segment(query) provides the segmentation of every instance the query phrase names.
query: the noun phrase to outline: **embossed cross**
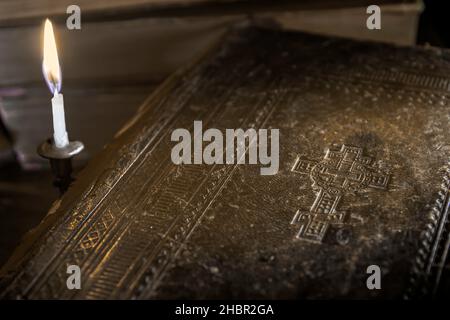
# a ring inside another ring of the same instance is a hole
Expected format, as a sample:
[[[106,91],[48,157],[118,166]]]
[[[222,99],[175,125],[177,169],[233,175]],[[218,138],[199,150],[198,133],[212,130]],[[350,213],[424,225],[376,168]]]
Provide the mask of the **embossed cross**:
[[[386,189],[389,179],[389,174],[380,172],[373,164],[373,158],[362,156],[363,148],[343,145],[340,150],[332,150],[328,149],[323,159],[318,162],[298,157],[291,170],[301,174],[308,174],[313,182],[313,188],[317,190],[315,201],[308,212],[297,211],[291,223],[300,225],[300,229],[296,237],[299,239],[321,243],[331,223],[332,224],[343,224],[346,218],[345,213],[337,210],[338,205],[343,195],[348,192],[357,192],[369,188]]]

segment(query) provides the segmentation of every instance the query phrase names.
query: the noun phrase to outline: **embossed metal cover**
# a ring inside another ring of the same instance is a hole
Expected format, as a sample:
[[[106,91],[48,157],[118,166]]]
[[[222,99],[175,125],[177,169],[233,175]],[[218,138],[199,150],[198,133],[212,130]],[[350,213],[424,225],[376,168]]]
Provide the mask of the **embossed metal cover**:
[[[405,48],[262,29],[250,28],[230,33],[224,44],[190,68],[174,75],[147,100],[136,116],[82,173],[76,182],[43,222],[28,238],[4,268],[1,294],[2,298],[71,298],[82,299],[121,298],[390,298],[413,297],[440,291],[439,280],[444,277],[448,244],[449,132],[450,53],[435,49]],[[260,176],[258,165],[174,165],[170,158],[171,146],[170,135],[175,128],[192,128],[193,120],[203,120],[203,128],[280,128],[280,170],[275,176]],[[68,290],[66,267],[73,264],[82,267],[82,290]],[[367,290],[368,265],[378,265],[382,272],[382,290]]]

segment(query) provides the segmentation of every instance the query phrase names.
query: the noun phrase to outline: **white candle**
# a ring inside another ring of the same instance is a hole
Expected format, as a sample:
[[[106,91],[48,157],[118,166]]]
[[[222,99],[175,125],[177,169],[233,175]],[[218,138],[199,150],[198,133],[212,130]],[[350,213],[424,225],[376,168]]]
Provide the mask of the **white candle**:
[[[64,105],[63,95],[55,92],[55,94],[51,101],[52,103],[53,125],[54,132],[53,135],[54,139],[54,143],[57,148],[61,148],[65,147],[69,144],[68,135],[66,131]]]
[[[63,95],[60,93],[62,78],[57,52],[56,43],[51,22],[47,19],[45,23],[44,34],[43,62],[42,67],[44,77],[50,90],[54,95],[52,99],[53,131],[54,145],[58,148],[64,148],[69,144],[68,135],[66,130]]]

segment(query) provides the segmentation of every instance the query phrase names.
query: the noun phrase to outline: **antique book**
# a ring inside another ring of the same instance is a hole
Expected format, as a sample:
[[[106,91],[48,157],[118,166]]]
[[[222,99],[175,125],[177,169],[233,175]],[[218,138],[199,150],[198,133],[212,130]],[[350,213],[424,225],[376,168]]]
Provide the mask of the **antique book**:
[[[231,31],[221,43],[196,63],[177,72],[168,79],[146,100],[137,113],[116,135],[115,139],[82,171],[66,194],[55,203],[42,223],[28,235],[2,270],[0,297],[5,298],[46,299],[306,298],[413,298],[436,294],[448,294],[449,198],[450,112],[450,51],[433,48],[409,48],[260,28],[244,27]],[[279,129],[279,165],[276,174],[262,176],[259,164],[177,164],[172,161],[172,133],[181,127],[192,131],[196,121],[202,121],[203,129]],[[81,269],[81,290],[69,290],[67,286],[67,268],[74,265]],[[381,271],[381,290],[368,287],[368,278],[373,267]]]

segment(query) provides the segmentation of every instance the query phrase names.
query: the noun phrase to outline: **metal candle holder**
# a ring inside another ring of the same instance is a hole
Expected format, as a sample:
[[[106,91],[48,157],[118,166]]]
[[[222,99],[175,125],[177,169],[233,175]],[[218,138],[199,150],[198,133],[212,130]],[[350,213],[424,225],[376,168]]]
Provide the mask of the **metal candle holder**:
[[[72,169],[72,158],[81,152],[84,148],[83,142],[75,141],[69,142],[68,146],[61,148],[57,148],[52,139],[48,139],[37,147],[37,151],[40,156],[49,160],[54,179],[53,183],[60,191],[61,195],[65,193],[71,183],[74,179],[71,177]]]

